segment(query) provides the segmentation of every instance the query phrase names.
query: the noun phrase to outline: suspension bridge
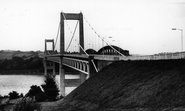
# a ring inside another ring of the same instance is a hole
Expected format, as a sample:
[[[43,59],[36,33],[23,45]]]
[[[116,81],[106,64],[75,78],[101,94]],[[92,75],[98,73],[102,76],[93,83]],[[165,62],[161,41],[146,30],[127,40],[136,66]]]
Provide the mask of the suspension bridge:
[[[63,67],[64,65],[80,72],[80,79],[78,80],[79,84],[83,83],[84,81],[99,71],[104,67],[108,65],[114,61],[127,60],[148,60],[171,59],[176,59],[185,58],[185,52],[172,53],[162,54],[150,55],[140,56],[136,56],[130,55],[128,50],[124,50],[118,46],[111,45],[110,43],[106,41],[104,37],[100,36],[93,28],[83,15],[82,13],[67,13],[61,12],[60,15],[60,21],[57,34],[56,39],[46,39],[45,42],[44,64],[45,70],[45,75],[49,75],[49,70],[52,70],[52,75],[56,76],[55,75],[55,63],[59,63],[60,85],[60,91],[61,95],[65,96],[65,87],[68,87],[76,85],[74,84],[71,85],[68,81],[70,80],[65,79],[65,72]],[[68,20],[75,20],[77,21],[73,31],[69,24]],[[50,43],[52,48],[48,49],[47,45]],[[57,45],[59,45],[59,53],[57,50]],[[103,45],[106,44],[105,46]]]

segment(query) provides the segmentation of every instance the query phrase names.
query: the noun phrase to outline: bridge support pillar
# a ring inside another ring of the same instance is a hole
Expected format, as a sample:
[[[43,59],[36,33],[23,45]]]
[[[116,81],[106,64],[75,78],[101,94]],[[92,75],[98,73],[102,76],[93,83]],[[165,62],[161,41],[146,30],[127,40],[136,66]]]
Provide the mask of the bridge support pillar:
[[[43,63],[44,63],[44,74],[46,77],[47,73],[47,60],[45,56]]]
[[[45,76],[49,75],[53,77],[57,76],[56,75],[55,67],[55,63],[53,62],[48,62],[46,58],[44,60],[44,74]],[[52,71],[51,72],[51,70],[52,70]]]
[[[63,57],[60,57],[60,61],[59,64],[60,62],[59,67],[60,81],[60,92],[62,96],[65,96],[65,72],[63,68],[63,63],[62,65],[63,61]]]

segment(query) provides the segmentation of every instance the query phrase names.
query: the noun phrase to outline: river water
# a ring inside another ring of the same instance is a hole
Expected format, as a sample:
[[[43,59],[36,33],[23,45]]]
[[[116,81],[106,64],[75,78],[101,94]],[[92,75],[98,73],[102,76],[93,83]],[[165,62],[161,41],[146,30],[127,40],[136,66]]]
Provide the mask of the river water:
[[[16,91],[19,93],[23,93],[24,95],[29,91],[30,87],[30,86],[35,85],[40,86],[41,84],[45,84],[45,79],[44,75],[0,75],[0,95],[5,96],[3,95],[8,95],[9,92]],[[65,78],[68,79],[77,79],[80,77],[77,75],[65,75]],[[70,93],[70,92],[76,88],[77,87],[66,87],[65,90],[66,90],[66,94]],[[59,87],[59,75],[56,75],[56,82],[58,85]]]

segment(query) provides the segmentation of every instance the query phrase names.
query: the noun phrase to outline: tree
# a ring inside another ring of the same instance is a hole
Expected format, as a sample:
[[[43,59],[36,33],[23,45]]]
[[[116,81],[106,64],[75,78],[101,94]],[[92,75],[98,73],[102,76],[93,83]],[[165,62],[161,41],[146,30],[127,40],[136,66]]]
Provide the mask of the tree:
[[[35,96],[39,93],[43,93],[43,92],[40,87],[36,85],[32,85],[30,88],[30,89],[26,95],[27,96],[31,97],[34,96]]]
[[[30,89],[26,95],[26,97],[29,97],[34,98],[35,96],[35,101],[40,102],[41,102],[45,101],[47,97],[46,97],[45,93],[41,90],[40,86],[34,85],[33,84],[30,88]]]
[[[59,90],[55,81],[54,78],[50,77],[51,76],[46,76],[45,84],[43,84],[41,85],[44,91],[44,93],[48,96],[48,100],[52,101],[55,100],[56,100],[56,99],[59,94]]]

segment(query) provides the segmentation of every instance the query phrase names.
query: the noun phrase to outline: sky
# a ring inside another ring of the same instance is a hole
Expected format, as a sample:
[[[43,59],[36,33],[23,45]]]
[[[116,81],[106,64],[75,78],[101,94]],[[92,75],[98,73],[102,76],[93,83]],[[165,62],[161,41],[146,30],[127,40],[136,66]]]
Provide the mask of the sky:
[[[44,51],[44,39],[56,39],[58,27],[60,19],[60,12],[69,13],[77,13],[82,12],[85,18],[90,24],[93,28],[101,37],[105,37],[107,41],[111,44],[119,46],[124,49],[129,50],[131,54],[154,54],[164,52],[175,52],[182,51],[181,43],[182,39],[180,30],[172,30],[172,28],[176,28],[184,30],[183,36],[185,36],[185,0],[0,0],[0,50],[6,50],[37,51],[39,50]],[[69,22],[70,26],[74,28],[76,22]],[[66,40],[70,41],[70,37],[66,37]],[[97,43],[102,44],[100,39]],[[89,39],[84,42],[90,41]],[[182,47],[185,49],[185,46]],[[87,29],[83,29],[86,31]],[[185,41],[185,37],[183,41]]]

